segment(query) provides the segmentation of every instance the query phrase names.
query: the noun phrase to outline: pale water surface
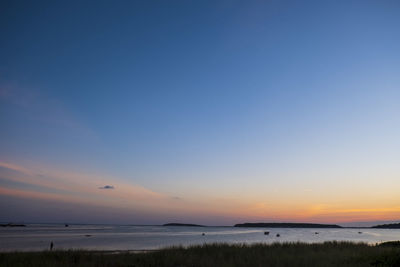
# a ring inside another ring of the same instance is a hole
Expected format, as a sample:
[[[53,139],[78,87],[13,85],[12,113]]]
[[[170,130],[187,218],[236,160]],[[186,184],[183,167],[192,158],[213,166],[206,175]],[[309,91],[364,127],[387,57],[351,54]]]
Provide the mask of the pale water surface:
[[[63,225],[37,224],[28,224],[27,227],[0,227],[0,251],[38,251],[48,249],[52,240],[55,249],[77,249],[100,250],[150,250],[175,245],[181,245],[185,246],[197,244],[221,242],[234,244],[239,243],[262,243],[285,242],[305,242],[344,241],[363,242],[373,244],[385,241],[400,240],[400,229],[355,229],[351,228],[339,229],[313,229],[291,228],[246,228],[224,227],[174,227],[152,226],[122,226],[100,225],[71,225],[67,228]],[[269,231],[270,235],[264,235],[264,231]],[[275,236],[279,233],[280,237]]]

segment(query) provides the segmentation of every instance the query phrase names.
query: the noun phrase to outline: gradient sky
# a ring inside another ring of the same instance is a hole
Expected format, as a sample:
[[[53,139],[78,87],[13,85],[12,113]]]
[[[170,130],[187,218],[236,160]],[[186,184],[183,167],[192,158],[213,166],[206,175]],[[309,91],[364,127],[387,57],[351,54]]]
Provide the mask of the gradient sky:
[[[222,225],[251,221],[293,221],[343,223],[366,221],[394,221],[400,218],[400,2],[394,1],[120,1],[0,1],[0,221],[156,224],[174,221]]]

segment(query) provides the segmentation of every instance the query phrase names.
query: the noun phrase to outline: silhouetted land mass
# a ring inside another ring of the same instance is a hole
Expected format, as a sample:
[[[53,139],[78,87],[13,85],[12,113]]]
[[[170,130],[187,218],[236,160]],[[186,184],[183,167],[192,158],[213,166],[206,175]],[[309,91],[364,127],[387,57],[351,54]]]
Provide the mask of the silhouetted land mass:
[[[400,223],[396,223],[392,224],[386,224],[373,226],[370,228],[374,228],[389,229],[400,229]]]
[[[388,241],[386,242],[381,243],[377,246],[390,247],[395,247],[400,248],[400,241]]]
[[[17,224],[9,223],[7,224],[0,224],[0,227],[26,227],[26,225],[22,224]]]
[[[203,225],[192,224],[178,223],[168,223],[163,225],[164,226],[187,226],[202,227],[206,227]]]
[[[342,228],[341,226],[332,224],[324,224],[304,223],[244,223],[242,224],[237,224],[233,226],[238,227],[259,227],[278,228]]]

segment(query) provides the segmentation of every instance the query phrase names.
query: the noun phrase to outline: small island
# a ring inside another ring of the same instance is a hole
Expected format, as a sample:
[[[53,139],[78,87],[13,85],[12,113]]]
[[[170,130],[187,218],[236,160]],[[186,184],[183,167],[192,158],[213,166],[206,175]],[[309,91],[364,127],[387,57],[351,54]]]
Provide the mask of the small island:
[[[387,224],[372,226],[371,228],[389,229],[400,229],[400,223],[394,223],[392,224]]]
[[[8,223],[6,224],[0,224],[0,227],[26,227],[26,225],[24,224],[20,224]]]
[[[342,228],[341,226],[332,224],[324,224],[304,223],[243,223],[241,224],[237,224],[233,226],[236,227],[259,227],[278,228]]]
[[[206,227],[203,225],[192,224],[178,223],[168,223],[163,225],[164,226],[183,226],[198,227]]]

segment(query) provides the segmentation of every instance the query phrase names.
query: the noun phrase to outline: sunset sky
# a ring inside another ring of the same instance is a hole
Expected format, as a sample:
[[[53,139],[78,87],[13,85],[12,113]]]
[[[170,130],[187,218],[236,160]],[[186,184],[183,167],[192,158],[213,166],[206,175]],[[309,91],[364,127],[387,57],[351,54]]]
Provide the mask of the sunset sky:
[[[0,3],[0,222],[31,222],[149,224],[181,222],[215,225],[230,225],[243,222],[299,222],[344,223],[400,220],[400,1],[280,1],[5,1]]]

